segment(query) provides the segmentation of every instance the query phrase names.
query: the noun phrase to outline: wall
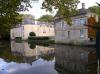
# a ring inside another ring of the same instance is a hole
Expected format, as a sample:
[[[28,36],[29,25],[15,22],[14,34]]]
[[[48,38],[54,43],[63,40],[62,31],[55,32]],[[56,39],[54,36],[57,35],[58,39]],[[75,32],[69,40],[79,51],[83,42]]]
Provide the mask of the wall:
[[[54,26],[50,24],[49,25],[45,24],[41,24],[43,25],[39,25],[38,28],[38,36],[50,36],[51,37],[55,35],[54,32]]]
[[[28,39],[29,35],[30,32],[34,32],[36,35],[37,36],[41,36],[54,37],[55,35],[54,30],[54,26],[50,24],[45,24],[37,25],[39,24],[34,25],[30,24],[26,24],[12,29],[11,28],[10,36],[11,34],[11,39],[15,39],[17,37],[22,37],[23,41],[24,40]]]
[[[88,30],[86,26],[82,25],[74,25],[70,26],[66,24],[68,23],[64,22],[66,21],[60,20],[56,23],[55,24],[55,42],[57,43],[61,42],[59,43],[67,43],[71,42],[76,41],[88,40]],[[80,30],[83,30],[84,31],[83,36],[84,37],[80,36]],[[74,19],[75,19],[75,18],[74,17]]]
[[[15,39],[17,37],[22,37],[23,35],[23,27],[17,27],[19,28],[14,28],[10,30],[10,33],[11,39]]]
[[[23,38],[24,40],[28,39],[29,35],[30,32],[34,32],[36,35],[37,36],[39,35],[37,33],[38,25],[34,25],[28,24],[27,25],[23,25],[24,29],[23,34],[24,32],[24,37]]]
[[[79,15],[80,16],[75,16],[71,18],[72,20],[72,26],[69,26],[65,21],[61,19],[55,20],[55,42],[58,43],[66,43],[79,42],[87,40],[89,40],[90,37],[93,36],[91,37],[95,36],[95,31],[93,29],[89,30],[91,29],[87,27],[89,26],[85,26],[91,24],[88,22],[88,18],[90,17],[94,17],[96,20],[97,23],[98,19],[98,15],[93,13],[88,12],[87,14]]]

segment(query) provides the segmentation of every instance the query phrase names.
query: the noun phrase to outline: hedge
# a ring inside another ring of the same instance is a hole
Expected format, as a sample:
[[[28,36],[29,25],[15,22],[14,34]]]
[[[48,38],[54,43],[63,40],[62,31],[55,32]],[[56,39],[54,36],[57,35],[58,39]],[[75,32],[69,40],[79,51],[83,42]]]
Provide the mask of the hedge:
[[[49,37],[28,37],[28,40],[49,40]]]

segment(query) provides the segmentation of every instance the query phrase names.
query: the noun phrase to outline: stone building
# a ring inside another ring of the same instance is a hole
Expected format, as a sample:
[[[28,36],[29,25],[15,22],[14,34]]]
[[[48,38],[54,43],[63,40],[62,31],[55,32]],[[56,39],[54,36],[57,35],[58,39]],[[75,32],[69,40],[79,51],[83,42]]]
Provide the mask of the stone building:
[[[91,25],[95,23],[96,22],[98,21],[98,15],[89,11],[88,9],[85,9],[85,5],[86,4],[82,3],[82,8],[80,9],[78,9],[78,13],[72,17],[71,16],[72,22],[72,26],[69,26],[61,17],[57,16],[55,16],[54,23],[55,27],[54,25],[55,31],[55,42],[58,43],[69,43],[74,42],[72,43],[76,42],[74,43],[81,42],[87,40],[92,39],[95,37],[93,36],[95,33],[93,29],[88,28],[88,26],[86,26],[86,24]],[[92,17],[95,21],[94,22],[94,23],[91,22],[89,22],[89,18],[91,20]]]
[[[55,34],[54,31],[54,27],[52,23],[43,22],[35,21],[34,21],[29,18],[24,18],[22,24],[17,25],[11,29],[10,33],[11,39],[15,39],[16,37],[20,37],[24,40],[27,40],[29,36],[30,31],[31,32],[34,32],[35,33],[37,37],[49,37],[53,38]]]

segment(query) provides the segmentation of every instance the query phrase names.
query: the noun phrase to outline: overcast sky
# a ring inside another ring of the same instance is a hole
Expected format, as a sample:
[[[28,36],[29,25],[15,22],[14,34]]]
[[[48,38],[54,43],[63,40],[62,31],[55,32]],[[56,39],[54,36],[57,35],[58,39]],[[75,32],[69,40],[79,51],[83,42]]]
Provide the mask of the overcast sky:
[[[42,10],[41,7],[43,5],[41,5],[43,1],[44,0],[39,0],[39,2],[33,4],[33,8],[30,8],[28,12],[23,12],[26,14],[30,14],[34,15],[36,19],[43,15],[47,14],[51,14],[49,12],[45,12],[45,10]],[[85,3],[85,7],[87,8],[91,6],[98,5],[94,2],[96,2],[100,3],[100,0],[80,0],[80,3],[78,4],[78,8],[81,8],[81,4],[84,3]],[[55,14],[53,13],[52,13],[53,15]]]

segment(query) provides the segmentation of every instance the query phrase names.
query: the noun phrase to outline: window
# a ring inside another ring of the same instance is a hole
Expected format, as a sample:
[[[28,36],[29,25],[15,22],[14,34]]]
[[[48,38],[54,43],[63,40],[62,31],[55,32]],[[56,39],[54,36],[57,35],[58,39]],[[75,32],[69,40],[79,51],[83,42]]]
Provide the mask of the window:
[[[86,20],[87,19],[84,18],[80,19],[81,26],[82,25],[86,24]]]
[[[50,33],[50,29],[49,27],[49,31]]]
[[[65,35],[65,31],[62,31],[62,37],[66,36]]]
[[[40,27],[42,26],[41,24]]]
[[[76,26],[80,25],[80,20],[79,19],[75,19],[74,22],[74,23]]]
[[[87,23],[86,20],[86,18],[78,18],[80,19],[75,19],[73,23],[75,24],[73,25],[80,26],[78,25],[83,25]]]
[[[84,30],[82,28],[80,31],[80,37],[83,38],[84,36]]]
[[[12,37],[14,37],[14,33],[12,33]]]
[[[22,36],[24,37],[24,30]]]
[[[22,28],[24,31],[24,26]]]
[[[46,33],[45,29],[44,31],[43,29],[43,33]]]
[[[68,31],[68,38],[70,38],[70,31]]]
[[[64,25],[64,21],[61,21],[61,27],[62,29]]]

